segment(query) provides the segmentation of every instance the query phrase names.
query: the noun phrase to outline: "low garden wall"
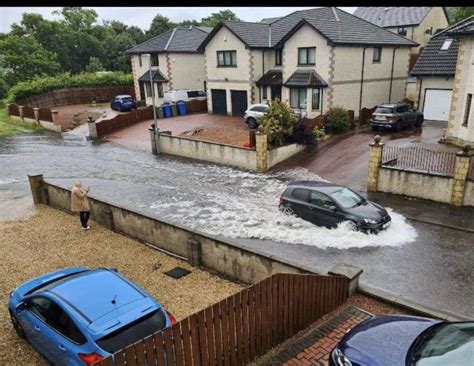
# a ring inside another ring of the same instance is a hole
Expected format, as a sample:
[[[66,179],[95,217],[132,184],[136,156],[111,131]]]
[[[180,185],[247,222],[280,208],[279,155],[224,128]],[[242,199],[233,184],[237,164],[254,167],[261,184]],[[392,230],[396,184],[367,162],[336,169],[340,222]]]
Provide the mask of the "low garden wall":
[[[35,107],[53,108],[58,106],[80,104],[90,104],[93,100],[97,103],[103,103],[110,102],[116,95],[125,94],[130,95],[135,99],[135,91],[133,85],[126,85],[124,86],[98,87],[92,88],[73,88],[56,90],[21,100],[16,102],[17,104]]]
[[[48,108],[42,108],[12,104],[7,104],[5,108],[8,117],[14,119],[20,120],[24,122],[39,124],[44,128],[56,132],[62,132],[62,128],[58,120],[58,115],[57,111],[51,110]]]
[[[238,146],[206,141],[201,141],[180,136],[172,136],[170,132],[156,132],[153,128],[149,128],[153,154],[158,154],[162,153],[214,163],[222,164],[248,170],[263,172],[280,163],[292,156],[304,150],[307,146],[303,145],[293,144],[269,150],[267,150],[267,136],[257,132],[256,137],[256,148],[246,148]]]

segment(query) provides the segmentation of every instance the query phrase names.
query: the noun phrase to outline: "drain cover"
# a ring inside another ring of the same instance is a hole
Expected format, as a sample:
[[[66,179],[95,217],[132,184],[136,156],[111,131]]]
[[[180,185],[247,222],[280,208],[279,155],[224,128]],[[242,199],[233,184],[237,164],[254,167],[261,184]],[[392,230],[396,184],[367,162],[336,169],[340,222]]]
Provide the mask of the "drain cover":
[[[178,279],[191,273],[192,272],[188,270],[180,267],[176,267],[171,270],[164,273],[164,274],[176,279]]]

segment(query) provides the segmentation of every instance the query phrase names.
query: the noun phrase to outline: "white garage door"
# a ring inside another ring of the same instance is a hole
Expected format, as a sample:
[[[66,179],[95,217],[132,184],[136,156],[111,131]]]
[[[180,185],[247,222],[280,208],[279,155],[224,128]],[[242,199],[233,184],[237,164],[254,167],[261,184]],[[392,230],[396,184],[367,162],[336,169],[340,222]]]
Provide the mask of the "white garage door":
[[[449,117],[449,113],[450,109],[452,94],[452,90],[431,89],[427,89],[425,92],[424,114],[424,118],[428,120],[432,120],[447,121]]]

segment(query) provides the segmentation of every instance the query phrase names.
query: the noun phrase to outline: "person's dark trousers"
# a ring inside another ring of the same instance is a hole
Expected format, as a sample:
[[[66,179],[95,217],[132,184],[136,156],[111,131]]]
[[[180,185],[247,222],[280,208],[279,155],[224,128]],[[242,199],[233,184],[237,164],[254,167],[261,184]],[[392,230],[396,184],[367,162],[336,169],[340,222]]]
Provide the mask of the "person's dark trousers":
[[[87,224],[90,217],[90,212],[88,211],[81,211],[80,214],[80,219],[82,227],[85,228],[89,225]]]

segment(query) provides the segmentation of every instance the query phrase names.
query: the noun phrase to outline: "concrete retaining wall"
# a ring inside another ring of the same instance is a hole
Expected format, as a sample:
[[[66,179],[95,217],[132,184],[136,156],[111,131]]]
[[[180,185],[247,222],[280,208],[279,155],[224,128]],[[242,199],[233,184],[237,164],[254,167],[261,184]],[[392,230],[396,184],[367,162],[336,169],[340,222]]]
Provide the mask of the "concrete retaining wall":
[[[271,275],[281,272],[296,273],[306,273],[310,272],[298,267],[264,255],[238,247],[232,244],[205,234],[193,231],[170,222],[138,213],[133,211],[89,196],[89,201],[91,208],[91,218],[98,223],[108,228],[144,242],[157,248],[162,249],[187,259],[210,269],[247,283],[256,283]],[[71,194],[70,190],[47,182],[39,182],[31,188],[36,203],[43,203],[70,212],[70,200]],[[37,179],[42,176],[36,176],[32,179]]]
[[[378,185],[378,191],[392,193],[442,202],[450,203],[453,183],[452,177],[419,172],[413,172],[384,166],[379,168]]]
[[[62,132],[62,130],[61,126],[52,122],[39,120],[38,122],[36,120],[28,118],[23,118],[19,116],[12,115],[11,114],[9,118],[29,123],[33,124],[37,124],[39,123],[42,127],[48,130],[60,133]]]
[[[274,149],[268,151],[267,156],[267,168],[270,168],[286,160],[296,154],[306,149],[306,145],[291,144],[289,145]]]

